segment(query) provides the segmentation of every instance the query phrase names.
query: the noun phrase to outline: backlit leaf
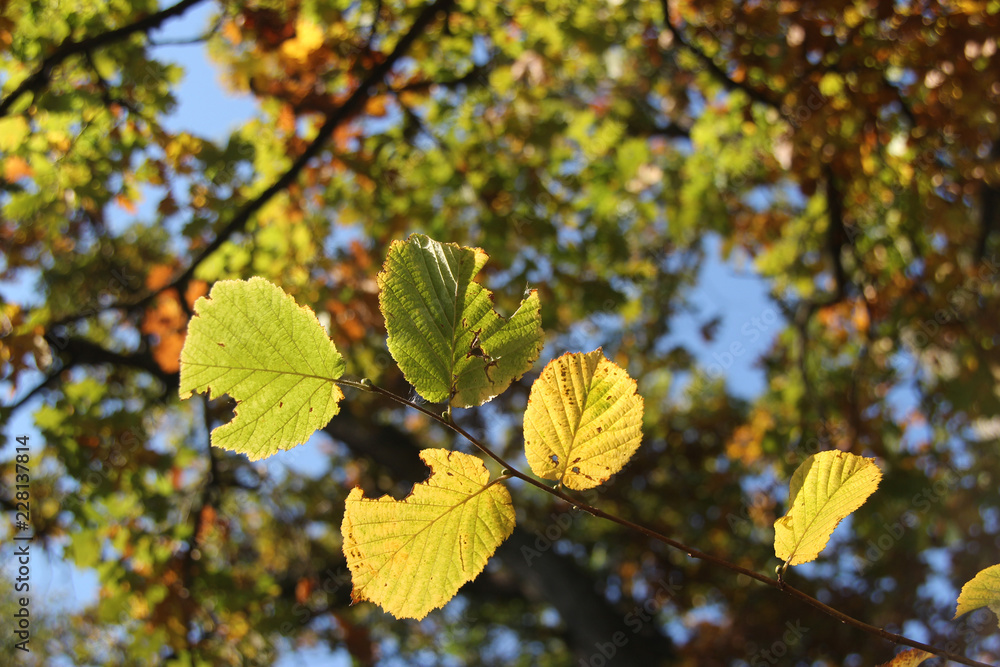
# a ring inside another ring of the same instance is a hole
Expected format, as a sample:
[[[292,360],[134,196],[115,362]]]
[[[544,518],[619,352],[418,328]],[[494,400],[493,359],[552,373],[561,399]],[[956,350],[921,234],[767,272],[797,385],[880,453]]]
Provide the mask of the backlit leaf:
[[[974,610],[987,606],[1000,620],[1000,564],[986,568],[981,571],[971,580],[963,586],[958,598],[958,603],[955,618]]]
[[[515,517],[510,496],[503,484],[489,484],[489,474],[481,459],[471,455],[440,449],[426,449],[419,454],[432,471],[427,481],[415,485],[410,495],[399,502],[388,495],[377,499],[365,498],[360,488],[354,488],[348,496],[342,525],[343,547],[353,582],[352,601],[370,600],[398,618],[421,618],[449,601],[463,584],[476,578],[498,546],[512,533]]]
[[[214,285],[208,298],[203,297],[194,302],[195,316],[191,319],[181,357],[180,398],[188,398],[195,392],[209,392],[213,398],[227,393],[237,401],[236,416],[232,421],[214,430],[211,437],[212,445],[246,454],[253,461],[302,443],[338,413],[342,391],[333,383],[345,370],[344,362],[313,312],[308,307],[300,307],[278,287],[259,277],[246,281],[220,281]]]
[[[382,271],[378,277],[380,307],[385,317],[389,350],[406,378],[423,398],[431,402],[448,401],[457,408],[479,405],[499,394],[529,369],[541,350],[540,306],[537,294],[533,289],[508,321],[493,309],[491,292],[473,281],[489,257],[482,249],[439,243],[425,236],[413,234],[404,242],[393,242]]]
[[[572,489],[589,489],[602,483],[624,466],[640,445],[642,434],[643,398],[636,393],[636,383],[626,371],[604,357],[602,349],[587,353],[568,353],[550,362],[532,386],[524,418],[524,434],[527,460],[536,476],[557,481]]]
[[[775,522],[775,554],[790,566],[814,560],[826,545],[831,534],[841,520],[860,507],[876,489],[881,478],[881,472],[874,460],[837,450],[820,452],[807,458],[794,473],[790,484],[788,513]]]

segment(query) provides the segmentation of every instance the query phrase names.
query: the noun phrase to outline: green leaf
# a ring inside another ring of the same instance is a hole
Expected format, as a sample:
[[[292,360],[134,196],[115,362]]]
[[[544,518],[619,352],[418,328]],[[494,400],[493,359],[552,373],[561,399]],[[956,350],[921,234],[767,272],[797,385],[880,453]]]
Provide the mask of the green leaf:
[[[308,307],[300,307],[278,287],[261,278],[252,278],[248,281],[220,281],[215,284],[208,297],[198,298],[181,354],[179,395],[183,400],[195,392],[208,392],[212,398],[227,394],[237,400],[236,418],[211,432],[212,445],[249,455],[250,460],[257,460],[305,442],[316,430],[325,426],[338,411],[343,394],[334,382],[345,371],[345,364],[313,312]]]
[[[959,595],[955,618],[969,612],[986,606],[1000,618],[1000,564],[986,568],[981,571],[971,580],[964,585]],[[1000,626],[1000,619],[997,624]]]
[[[393,241],[382,271],[378,276],[380,306],[386,322],[389,350],[407,379],[424,399],[435,402],[448,400],[454,407],[468,407],[482,404],[501,393],[528,370],[539,355],[542,345],[539,299],[532,289],[508,322],[493,309],[491,292],[473,281],[489,257],[482,249],[439,243],[421,235],[413,234],[405,242]]]
[[[352,601],[371,600],[398,618],[424,618],[431,610],[444,606],[463,584],[476,578],[498,546],[513,532],[515,517],[509,493],[502,484],[489,484],[489,474],[481,459],[468,454],[440,449],[426,449],[419,454],[432,471],[427,481],[415,485],[410,495],[399,502],[388,495],[377,499],[365,498],[361,488],[354,488],[348,496],[342,525],[343,547],[353,582]]]
[[[881,478],[881,472],[874,460],[837,450],[816,453],[804,461],[794,473],[790,484],[788,513],[775,522],[775,554],[787,564],[794,565],[815,560],[828,542],[830,536],[841,520],[860,507],[876,489]]]
[[[642,436],[643,398],[638,395],[636,382],[621,368],[607,359],[600,348],[588,354],[568,353],[549,362],[532,386],[524,418],[524,432],[526,456],[533,472],[541,478],[556,480],[570,488],[580,490],[592,488],[602,483],[624,466],[639,446]]]

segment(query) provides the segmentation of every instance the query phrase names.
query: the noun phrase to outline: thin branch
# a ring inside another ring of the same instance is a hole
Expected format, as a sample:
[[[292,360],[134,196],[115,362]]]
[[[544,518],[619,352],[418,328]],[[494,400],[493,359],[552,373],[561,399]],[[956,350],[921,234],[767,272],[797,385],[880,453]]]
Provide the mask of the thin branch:
[[[117,97],[112,94],[112,88],[108,81],[103,77],[94,61],[90,51],[86,51],[83,55],[97,82],[98,86],[101,91],[101,98],[107,107],[116,104],[126,109],[132,114],[140,118],[143,117],[141,112],[133,103],[126,99]]]
[[[453,89],[462,85],[477,84],[485,85],[489,82],[487,78],[492,66],[488,63],[484,65],[474,65],[467,73],[451,79],[439,80],[428,80],[412,81],[396,88],[392,88],[390,92],[397,94],[404,92],[424,92],[433,87],[441,87],[447,89]]]
[[[41,391],[59,383],[66,371],[74,367],[107,364],[117,367],[125,367],[143,371],[158,379],[167,388],[176,387],[179,380],[179,374],[165,372],[148,352],[124,353],[109,350],[89,340],[77,336],[52,342],[52,346],[63,358],[61,364],[55,369],[50,371],[44,380],[34,387],[29,392],[12,404],[1,408],[5,417],[21,408]]]
[[[903,636],[863,622],[833,608],[804,592],[782,581],[777,580],[685,544],[641,525],[581,502],[557,488],[551,487],[518,470],[452,420],[423,406],[375,385],[366,380],[358,381],[339,379],[334,384],[352,387],[377,394],[423,413],[463,437],[479,450],[503,467],[503,476],[519,479],[568,503],[575,508],[620,525],[685,553],[692,558],[698,559],[743,575],[780,591],[811,606],[836,620],[893,643],[923,650],[959,663],[976,667],[993,667],[985,663],[979,662],[934,646],[921,643]]]
[[[183,570],[183,584],[194,600],[197,590],[193,583],[198,574],[195,570],[196,554],[201,542],[200,538],[204,525],[204,511],[206,507],[210,506],[217,489],[218,474],[217,469],[217,461],[210,439],[207,443],[208,470],[202,481],[202,485],[196,505],[192,509],[192,532],[187,541],[187,549],[182,566]],[[208,394],[202,396],[202,405],[205,430],[206,435],[210,434],[212,427]],[[195,648],[190,639],[192,633],[195,629],[194,608],[186,613],[185,625],[188,629],[189,647],[192,652]],[[207,630],[207,634],[211,634],[213,630]]]
[[[209,244],[200,251],[190,265],[168,283],[131,302],[115,302],[103,310],[121,309],[132,310],[143,308],[160,293],[175,287],[181,292],[202,262],[221,247],[231,237],[244,229],[254,214],[262,208],[275,196],[294,183],[307,164],[317,156],[338,127],[360,111],[371,96],[371,89],[380,84],[398,62],[441,12],[447,12],[455,0],[435,0],[420,13],[409,30],[398,42],[391,53],[380,63],[372,68],[364,80],[338,108],[330,113],[310,144],[285,172],[273,183],[256,197],[242,206]],[[53,322],[49,326],[63,325],[94,314],[91,313],[68,316]]]
[[[50,371],[44,380],[30,390],[22,397],[11,405],[0,408],[5,418],[22,407],[42,390],[49,388],[58,383],[63,372],[72,368],[74,364],[71,362],[61,364],[56,370]]]
[[[158,27],[167,20],[180,15],[204,0],[182,0],[176,4],[161,11],[151,14],[128,25],[77,41],[70,39],[63,41],[57,49],[43,59],[37,70],[25,79],[5,98],[0,103],[0,117],[5,116],[16,101],[29,92],[36,94],[45,88],[50,81],[53,70],[70,57],[112,44],[139,32],[147,32]]]

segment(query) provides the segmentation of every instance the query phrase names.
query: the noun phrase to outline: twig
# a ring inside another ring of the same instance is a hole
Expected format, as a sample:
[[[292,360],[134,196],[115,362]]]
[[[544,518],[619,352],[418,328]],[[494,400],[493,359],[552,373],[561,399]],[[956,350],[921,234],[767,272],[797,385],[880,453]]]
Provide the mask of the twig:
[[[72,56],[110,45],[138,32],[147,32],[158,27],[167,20],[180,15],[203,0],[182,0],[176,4],[161,11],[151,14],[128,25],[77,41],[70,39],[63,41],[57,49],[43,59],[37,70],[25,79],[5,98],[0,103],[0,117],[5,116],[16,101],[29,92],[38,93],[49,83],[53,69]]]

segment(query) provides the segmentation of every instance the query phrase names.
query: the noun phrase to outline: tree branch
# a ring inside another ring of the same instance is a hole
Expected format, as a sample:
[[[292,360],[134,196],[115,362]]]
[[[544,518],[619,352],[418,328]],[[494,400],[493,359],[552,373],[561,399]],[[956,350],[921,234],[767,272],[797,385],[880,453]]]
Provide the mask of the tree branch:
[[[180,15],[204,0],[181,0],[177,4],[116,29],[77,41],[70,39],[64,40],[57,49],[43,59],[37,70],[25,79],[5,98],[0,103],[0,117],[7,115],[15,102],[21,97],[29,92],[36,94],[45,88],[51,80],[52,70],[72,56],[77,55],[118,42],[138,32],[147,32],[158,27],[167,20]]]
[[[980,202],[980,231],[976,246],[976,258],[981,261],[985,257],[990,235],[1000,228],[1000,187],[983,181]],[[1000,138],[993,141],[990,156],[991,160],[1000,160]]]
[[[743,575],[780,591],[811,606],[834,619],[870,634],[900,645],[910,646],[959,663],[976,667],[987,667],[991,666],[939,648],[919,642],[858,620],[823,603],[817,599],[779,579],[774,579],[683,543],[641,525],[581,502],[559,489],[547,485],[513,467],[451,419],[437,413],[407,399],[365,381],[342,380],[334,380],[335,384],[352,387],[378,394],[405,406],[418,410],[463,437],[480,451],[501,465],[505,476],[519,479],[570,504],[574,508],[625,527],[687,554],[691,558],[698,559]]]
[[[50,371],[44,380],[29,391],[25,396],[8,406],[0,408],[4,420],[15,411],[19,409],[42,390],[59,383],[65,371],[78,366],[108,364],[113,366],[131,368],[143,371],[157,378],[168,390],[179,386],[179,374],[166,372],[159,366],[148,352],[133,353],[129,354],[112,351],[84,338],[71,337],[52,342],[52,346],[61,356],[61,364],[54,370]]]

